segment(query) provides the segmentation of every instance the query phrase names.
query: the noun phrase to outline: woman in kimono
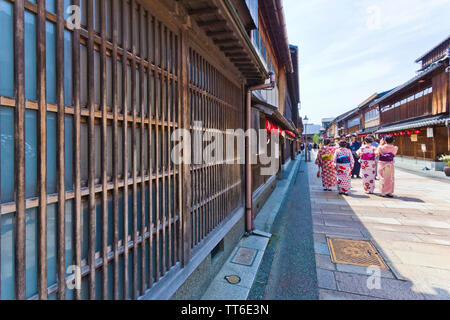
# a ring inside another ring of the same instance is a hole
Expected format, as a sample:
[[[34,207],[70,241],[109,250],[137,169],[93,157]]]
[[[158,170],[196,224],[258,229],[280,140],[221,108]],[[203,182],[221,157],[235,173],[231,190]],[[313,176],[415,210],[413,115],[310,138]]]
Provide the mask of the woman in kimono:
[[[392,136],[387,136],[381,140],[380,145],[377,150],[375,154],[379,157],[378,166],[378,175],[380,179],[380,191],[382,196],[387,197],[393,197],[394,190],[395,170],[394,163],[394,159],[398,151],[398,147],[392,144],[394,140]]]
[[[348,195],[348,193],[351,189],[351,173],[353,169],[354,165],[354,159],[351,150],[347,148],[347,141],[339,141],[339,148],[334,152],[333,162],[335,163],[337,175],[337,182],[338,190],[339,194]]]
[[[364,144],[357,152],[357,154],[360,159],[359,161],[361,165],[361,172],[363,181],[363,185],[365,192],[369,194],[373,194],[375,187],[376,165],[376,148],[372,145],[373,141],[373,137],[368,136],[364,138]]]
[[[336,148],[330,145],[332,140],[325,138],[323,147],[319,149],[316,161],[314,162],[319,166],[319,170],[321,170],[321,174],[324,191],[331,191],[331,188],[336,185],[336,178],[335,165],[333,161],[334,151],[335,153]]]

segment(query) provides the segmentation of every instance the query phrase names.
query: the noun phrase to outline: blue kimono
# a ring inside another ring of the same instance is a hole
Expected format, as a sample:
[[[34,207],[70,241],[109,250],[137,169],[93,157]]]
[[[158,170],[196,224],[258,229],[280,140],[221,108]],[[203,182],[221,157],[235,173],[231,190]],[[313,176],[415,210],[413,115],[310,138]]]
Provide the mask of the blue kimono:
[[[351,176],[357,175],[355,176],[360,176],[361,165],[359,162],[359,158],[356,153],[361,147],[361,143],[359,141],[355,140],[355,142],[351,143],[349,143],[348,147],[352,152],[355,162],[353,170],[351,174],[353,175]]]

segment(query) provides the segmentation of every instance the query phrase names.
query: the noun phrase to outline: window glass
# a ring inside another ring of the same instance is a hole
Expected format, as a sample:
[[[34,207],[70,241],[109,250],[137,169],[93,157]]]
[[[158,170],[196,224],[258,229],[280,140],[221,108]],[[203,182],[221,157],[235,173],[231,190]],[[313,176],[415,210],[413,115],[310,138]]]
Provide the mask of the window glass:
[[[0,95],[12,97],[14,96],[14,44],[13,33],[14,35],[13,26],[13,4],[5,0],[0,0],[0,39],[2,39],[2,47],[0,51]]]

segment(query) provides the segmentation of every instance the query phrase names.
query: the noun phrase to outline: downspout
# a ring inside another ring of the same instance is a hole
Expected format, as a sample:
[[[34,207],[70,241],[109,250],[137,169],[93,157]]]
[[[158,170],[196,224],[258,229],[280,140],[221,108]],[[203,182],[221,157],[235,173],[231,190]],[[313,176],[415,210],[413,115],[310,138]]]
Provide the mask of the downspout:
[[[252,175],[251,152],[250,135],[247,134],[245,138],[245,174],[246,178],[245,191],[245,203],[246,207],[245,216],[246,236],[252,234],[254,227],[254,214],[252,196]],[[275,74],[270,72],[270,83],[251,87],[247,88],[246,107],[246,123],[245,127],[247,133],[251,128],[251,99],[253,91],[273,89],[276,85]]]

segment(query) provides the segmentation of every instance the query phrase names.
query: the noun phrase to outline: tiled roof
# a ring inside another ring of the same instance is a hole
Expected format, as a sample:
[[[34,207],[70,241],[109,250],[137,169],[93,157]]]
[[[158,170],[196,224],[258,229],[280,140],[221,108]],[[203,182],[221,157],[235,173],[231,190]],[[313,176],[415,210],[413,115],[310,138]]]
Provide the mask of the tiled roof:
[[[450,117],[447,115],[439,115],[437,116],[433,116],[425,118],[418,120],[414,120],[397,124],[386,126],[379,129],[376,133],[385,133],[397,131],[417,128],[428,127],[444,124],[450,121]]]

